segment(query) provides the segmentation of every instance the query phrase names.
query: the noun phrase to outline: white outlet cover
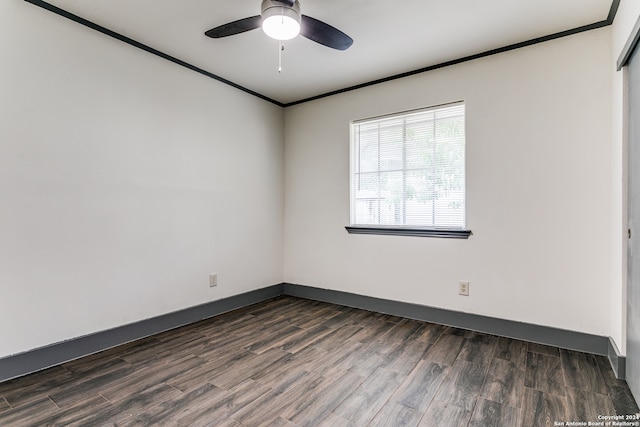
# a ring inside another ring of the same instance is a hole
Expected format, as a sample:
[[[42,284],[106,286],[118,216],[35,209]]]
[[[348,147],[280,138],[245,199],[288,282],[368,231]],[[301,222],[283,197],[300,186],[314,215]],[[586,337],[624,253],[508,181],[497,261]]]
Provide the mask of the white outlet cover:
[[[469,282],[467,281],[460,281],[459,284],[459,295],[468,296],[469,296]]]

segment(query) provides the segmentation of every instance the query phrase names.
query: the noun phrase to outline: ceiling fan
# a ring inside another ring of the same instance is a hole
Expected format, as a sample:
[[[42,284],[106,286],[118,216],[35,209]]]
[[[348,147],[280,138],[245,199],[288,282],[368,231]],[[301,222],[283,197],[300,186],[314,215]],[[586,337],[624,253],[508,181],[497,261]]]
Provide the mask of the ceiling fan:
[[[206,31],[205,35],[214,38],[221,38],[241,33],[261,27],[267,35],[277,40],[289,40],[300,34],[304,37],[328,47],[339,50],[347,50],[353,43],[353,39],[341,31],[330,25],[318,20],[300,13],[300,5],[298,0],[263,0],[261,6],[261,14],[227,23]]]

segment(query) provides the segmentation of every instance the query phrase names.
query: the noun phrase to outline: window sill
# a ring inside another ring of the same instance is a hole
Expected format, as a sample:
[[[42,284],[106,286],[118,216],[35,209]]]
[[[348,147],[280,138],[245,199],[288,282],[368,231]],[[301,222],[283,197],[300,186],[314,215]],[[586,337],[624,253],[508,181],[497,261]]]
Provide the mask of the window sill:
[[[445,238],[468,239],[472,233],[471,230],[452,229],[432,228],[409,228],[387,227],[363,226],[346,226],[345,228],[349,234],[389,235],[400,236],[434,237],[439,238]]]

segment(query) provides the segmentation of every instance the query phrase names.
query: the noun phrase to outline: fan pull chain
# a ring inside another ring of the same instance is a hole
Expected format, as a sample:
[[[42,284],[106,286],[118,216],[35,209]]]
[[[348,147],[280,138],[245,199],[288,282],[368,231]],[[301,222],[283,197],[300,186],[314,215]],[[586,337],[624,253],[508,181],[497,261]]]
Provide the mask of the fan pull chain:
[[[278,73],[281,73],[282,69],[282,52],[284,49],[284,44],[282,40],[279,40],[279,60]],[[281,15],[281,23],[284,24],[284,17],[285,13],[284,9],[284,5],[282,6]]]

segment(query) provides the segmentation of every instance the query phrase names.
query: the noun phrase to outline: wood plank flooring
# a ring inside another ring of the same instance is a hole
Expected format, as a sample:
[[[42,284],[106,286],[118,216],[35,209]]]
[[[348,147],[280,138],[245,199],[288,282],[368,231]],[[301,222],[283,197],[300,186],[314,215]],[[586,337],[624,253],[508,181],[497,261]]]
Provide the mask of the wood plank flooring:
[[[607,358],[320,302],[290,297],[281,297],[138,341],[0,384],[0,426],[223,426],[232,427],[275,426],[455,426],[552,426],[570,422],[598,422],[598,416],[631,415],[640,412],[625,382],[615,378]]]

